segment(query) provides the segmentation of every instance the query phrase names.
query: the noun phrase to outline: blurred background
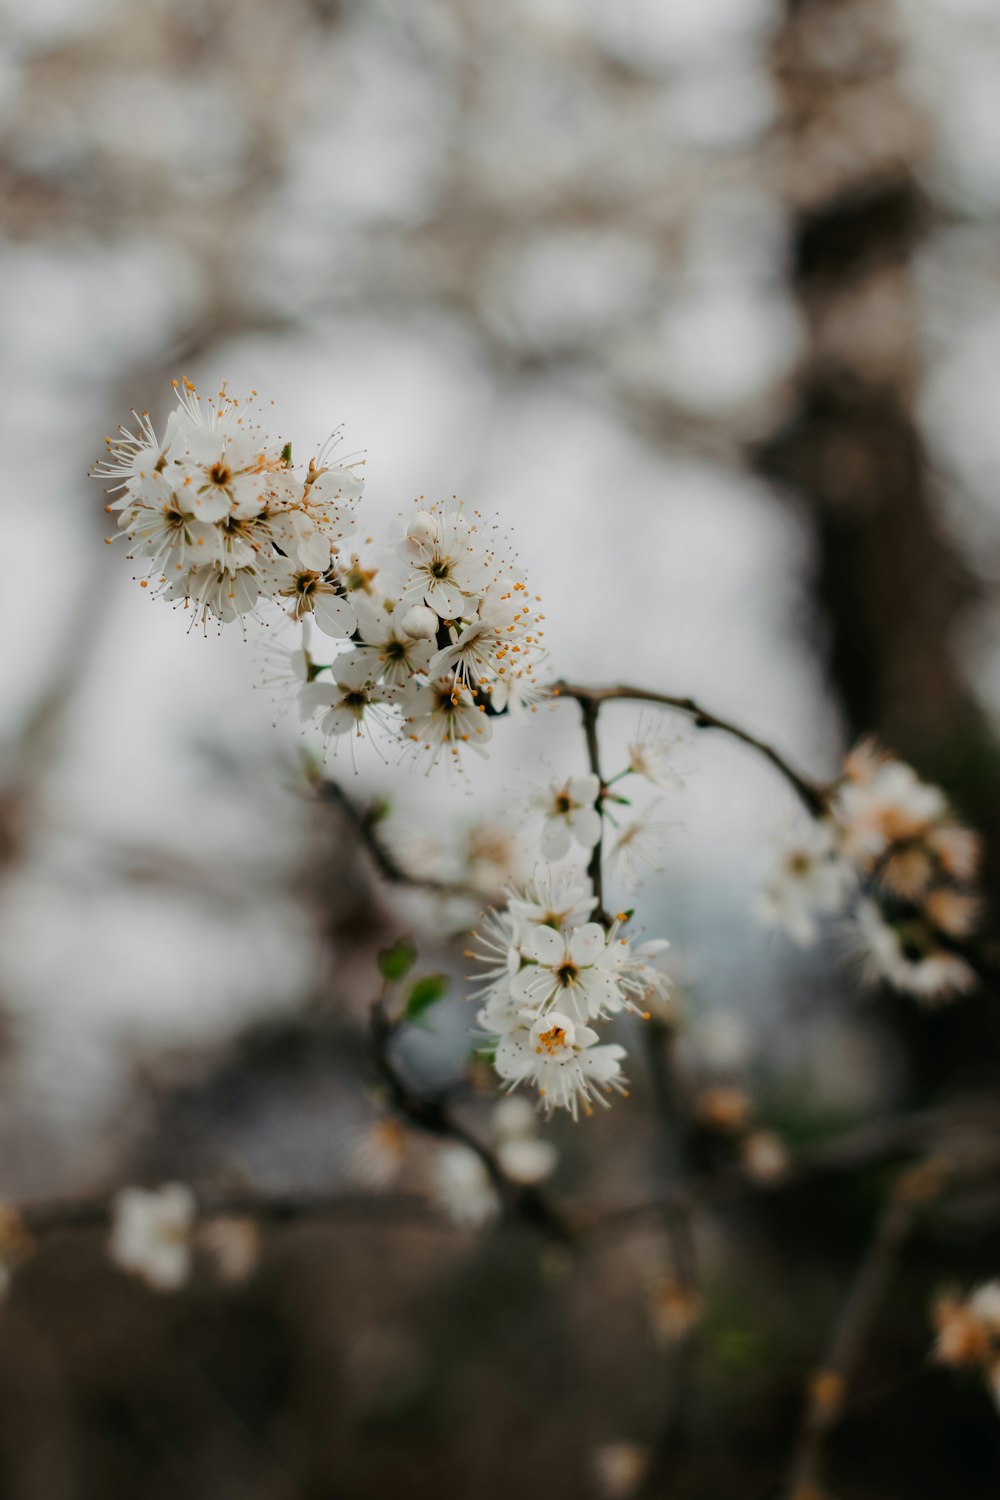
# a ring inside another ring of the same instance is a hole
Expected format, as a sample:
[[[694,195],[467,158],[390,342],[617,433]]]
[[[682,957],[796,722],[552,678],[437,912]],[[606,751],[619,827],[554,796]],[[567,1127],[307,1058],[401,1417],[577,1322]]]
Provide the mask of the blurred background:
[[[318,811],[301,775],[301,734],[264,686],[259,642],[197,633],[134,585],[87,469],[132,406],[164,419],[173,375],[262,393],[301,456],[342,424],[348,449],[367,450],[366,524],[381,531],[416,495],[459,495],[510,523],[532,586],[544,596],[553,675],[692,693],[827,777],[858,734],[873,730],[948,794],[987,839],[986,891],[1000,897],[1000,422],[1000,10],[988,0],[132,0],[0,0],[2,430],[11,466],[4,486],[0,762],[0,1192],[15,1203],[105,1194],[130,1181],[335,1193],[358,1185],[358,1146],[381,1118],[362,1034],[377,948],[405,928],[456,984],[409,1062],[434,1084],[459,1074],[469,1047],[457,933],[476,912],[382,887],[335,806]],[[571,1268],[527,1234],[359,1215],[349,1222],[268,1230],[252,1274],[222,1288],[207,1274],[167,1299],[112,1271],[96,1232],[46,1237],[0,1313],[0,1495],[35,1500],[114,1496],[337,1497],[627,1493],[594,1450],[655,1441],[666,1361],[648,1299],[665,1254],[653,1229],[620,1237]],[[795,813],[786,790],[738,747],[689,732],[676,753],[685,787],[665,797],[668,855],[639,898],[643,925],[670,939],[693,1077],[748,1085],[760,1120],[797,1139],[997,1087],[998,1029],[990,994],[935,1013],[859,988],[837,938],[805,955],[759,926],[752,911],[768,841]],[[869,1228],[877,1180],[788,1191],[703,1226],[708,1327],[690,1453],[658,1494],[754,1497],[771,1493],[794,1435],[803,1384]],[[999,1269],[996,1186],[924,1230],[876,1331],[861,1402],[837,1439],[842,1498],[997,1494],[1000,1423],[984,1391],[927,1367],[929,1296]],[[576,713],[565,703],[495,733],[492,757],[458,784],[369,757],[332,767],[353,798],[389,802],[386,835],[405,858],[476,874],[486,895],[525,861],[510,844],[514,790],[544,754],[566,775],[586,768]],[[554,1189],[582,1202],[638,1202],[657,1181],[647,1081],[636,1059],[634,1097],[607,1117],[551,1131],[563,1154]],[[606,766],[619,759],[638,715],[615,705],[602,718]],[[402,1181],[426,1184],[429,1148],[417,1142]]]

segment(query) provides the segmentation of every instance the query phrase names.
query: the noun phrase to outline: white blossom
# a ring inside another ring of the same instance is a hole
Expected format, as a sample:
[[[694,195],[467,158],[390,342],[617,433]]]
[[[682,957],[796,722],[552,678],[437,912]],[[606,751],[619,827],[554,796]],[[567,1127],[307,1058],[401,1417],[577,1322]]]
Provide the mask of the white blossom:
[[[493,1128],[496,1141],[496,1154],[500,1165],[509,1178],[523,1185],[535,1185],[549,1177],[558,1165],[559,1153],[556,1145],[538,1135],[538,1113],[527,1100],[519,1096],[507,1096],[495,1106],[493,1113]]]
[[[677,737],[666,733],[662,723],[662,715],[655,719],[641,719],[635,737],[628,745],[628,770],[662,789],[681,789],[683,782],[674,765],[675,753],[680,742]]]
[[[438,679],[427,684],[414,680],[403,690],[399,703],[404,722],[404,732],[418,752],[428,751],[431,766],[435,764],[447,747],[454,756],[464,744],[482,754],[492,735],[491,725],[482,707],[476,704],[468,691],[459,687],[450,679]]]
[[[373,722],[385,724],[385,707],[394,700],[393,690],[370,680],[369,662],[362,652],[351,652],[337,659],[332,668],[332,681],[318,679],[304,686],[300,693],[301,711],[306,715],[321,712],[320,726],[324,734],[335,739],[347,733],[359,738]]]
[[[533,791],[528,802],[529,810],[542,817],[541,852],[547,860],[556,860],[565,856],[573,843],[589,851],[601,839],[602,819],[596,805],[601,790],[599,777],[590,773],[561,782],[555,779]]]
[[[618,874],[627,890],[635,891],[647,873],[660,873],[663,868],[660,857],[667,838],[674,828],[673,824],[653,816],[658,804],[653,803],[641,813],[624,824],[618,829],[608,852],[609,864]]]
[[[530,929],[521,940],[520,951],[525,962],[511,980],[510,991],[514,1004],[543,1017],[549,1009],[571,1014],[580,1024],[608,1016],[632,1005],[618,978],[616,939],[598,923],[588,923],[565,932],[539,925]]]
[[[433,653],[433,643],[409,632],[404,628],[405,612],[399,607],[389,610],[370,599],[362,598],[355,605],[358,636],[363,645],[353,653],[356,660],[367,662],[371,681],[382,681],[388,688],[403,687],[415,675],[427,672]]]
[[[773,853],[757,908],[763,922],[781,929],[802,946],[814,945],[819,933],[818,916],[842,910],[855,880],[851,869],[840,857],[833,829],[825,821],[805,824],[783,840]]]
[[[835,795],[834,812],[842,850],[848,857],[861,861],[877,860],[891,845],[922,837],[947,814],[947,802],[940,789],[921,780],[910,765],[891,757],[876,757],[870,752],[865,756],[857,756],[849,764],[855,766],[855,774],[846,776]]]
[[[866,977],[871,982],[883,981],[929,1005],[950,1000],[971,990],[976,982],[975,973],[962,957],[939,947],[930,929],[917,916],[892,923],[872,900],[859,902],[855,915],[855,946]]]
[[[627,1093],[627,1082],[621,1070],[624,1048],[616,1044],[600,1044],[598,1034],[593,1028],[580,1024],[563,1011],[551,1010],[531,1024],[516,1015],[511,1017],[512,1025],[499,1036],[495,1057],[497,1075],[511,1087],[530,1082],[538,1091],[543,1109],[549,1115],[557,1108],[566,1108],[575,1120],[581,1107],[589,1115],[593,1101],[606,1105],[606,1092]]]
[[[139,1277],[156,1290],[177,1290],[187,1281],[190,1272],[192,1252],[192,1236],[195,1219],[195,1198],[189,1187],[182,1184],[169,1184],[151,1191],[130,1187],[120,1191],[114,1200],[111,1236],[109,1251],[112,1260],[121,1268]]]
[[[497,1213],[500,1205],[486,1169],[478,1155],[465,1145],[450,1144],[440,1148],[435,1154],[433,1168],[434,1190],[437,1200],[456,1224],[473,1228],[483,1228]]]

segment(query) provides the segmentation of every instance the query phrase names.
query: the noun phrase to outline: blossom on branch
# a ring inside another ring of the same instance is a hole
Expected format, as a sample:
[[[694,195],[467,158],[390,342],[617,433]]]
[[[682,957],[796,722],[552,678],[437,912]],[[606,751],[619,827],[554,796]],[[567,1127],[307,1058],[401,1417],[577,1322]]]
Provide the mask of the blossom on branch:
[[[155,1290],[170,1291],[179,1289],[187,1280],[190,1273],[196,1207],[193,1193],[187,1185],[174,1183],[149,1191],[132,1187],[121,1190],[114,1200],[109,1252],[112,1260],[122,1269],[138,1277]]]

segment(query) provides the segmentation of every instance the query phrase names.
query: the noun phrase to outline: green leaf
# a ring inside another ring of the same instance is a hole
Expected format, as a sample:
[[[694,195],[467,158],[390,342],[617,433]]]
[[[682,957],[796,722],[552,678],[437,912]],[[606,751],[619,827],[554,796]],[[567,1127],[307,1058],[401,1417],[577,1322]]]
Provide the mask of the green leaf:
[[[446,994],[450,983],[447,976],[440,974],[433,974],[420,977],[414,983],[407,998],[403,1013],[403,1020],[412,1021],[418,1018]]]
[[[290,441],[285,443],[281,453],[281,457],[286,468],[292,468],[292,445]]]
[[[405,978],[417,958],[417,951],[409,937],[402,937],[389,947],[381,950],[378,956],[378,967],[383,977],[390,982],[398,982]]]

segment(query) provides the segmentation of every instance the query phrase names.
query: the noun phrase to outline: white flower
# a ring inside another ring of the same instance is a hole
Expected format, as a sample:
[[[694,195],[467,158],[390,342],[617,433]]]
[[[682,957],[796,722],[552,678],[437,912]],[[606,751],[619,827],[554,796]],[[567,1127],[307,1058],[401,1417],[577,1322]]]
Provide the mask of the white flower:
[[[867,977],[872,981],[883,980],[928,1005],[953,999],[975,987],[975,973],[962,958],[938,946],[930,929],[917,917],[894,924],[887,921],[874,902],[866,900],[859,903],[856,913],[856,933],[859,955],[862,959]]]
[[[464,1145],[455,1144],[442,1147],[436,1152],[434,1160],[434,1185],[435,1195],[441,1205],[456,1224],[480,1229],[495,1216],[499,1207],[495,1192],[485,1167],[477,1154]]]
[[[651,939],[634,946],[620,939],[610,947],[617,981],[624,994],[626,1008],[637,1011],[646,1018],[652,1014],[662,1021],[673,1025],[678,1019],[676,1006],[672,998],[673,983],[669,976],[654,966],[652,961],[669,948],[669,941],[662,939]]]
[[[475,600],[485,592],[491,582],[494,569],[493,557],[479,536],[477,523],[468,520],[459,506],[437,512],[418,512],[430,521],[412,522],[406,538],[399,544],[397,555],[405,568],[403,591],[415,603],[423,603],[444,619],[460,619],[469,612],[467,600]]]
[[[808,823],[782,843],[774,853],[757,908],[761,920],[784,931],[802,946],[811,946],[819,935],[817,916],[841,910],[855,881],[851,870],[839,856],[834,833],[827,823]]]
[[[585,849],[592,849],[601,838],[602,820],[596,805],[601,789],[599,777],[590,773],[561,782],[553,781],[532,793],[528,807],[544,819],[540,849],[546,859],[557,860],[566,855],[573,841]]]
[[[538,925],[560,930],[577,926],[587,921],[597,904],[597,898],[571,875],[558,875],[550,867],[542,867],[520,893],[512,890],[508,902],[508,910],[514,922],[522,928]]]
[[[134,433],[120,425],[118,439],[105,438],[108,456],[93,466],[94,477],[112,480],[111,490],[120,492],[117,499],[108,504],[109,511],[120,509],[138,500],[148,504],[161,503],[170,498],[171,486],[162,474],[166,465],[166,445],[158,440],[148,414],[133,413],[138,424],[138,432]]]
[[[674,767],[673,762],[679,739],[664,732],[663,725],[655,720],[640,719],[635,739],[628,744],[628,767],[629,771],[644,778],[652,784],[665,789],[680,789],[683,785],[682,779]]]
[[[279,600],[290,600],[288,611],[290,618],[301,621],[310,616],[322,633],[336,639],[343,639],[352,635],[357,625],[355,609],[347,597],[345,587],[335,570],[320,572],[297,564],[288,559],[275,556],[267,560],[265,575],[269,594]]]
[[[242,518],[256,516],[265,507],[269,472],[281,467],[281,446],[255,425],[247,425],[234,409],[200,412],[198,420],[192,417],[190,407],[173,413],[168,429],[169,453],[165,476],[201,520],[216,521],[231,513]]]
[[[513,977],[510,986],[511,998],[517,1006],[541,1017],[550,1009],[572,1014],[580,1024],[632,1007],[619,982],[616,940],[598,923],[587,923],[565,933],[546,926],[536,925],[526,932],[520,944],[520,951],[525,963]]]
[[[191,1244],[195,1218],[195,1198],[189,1187],[182,1184],[170,1184],[151,1191],[134,1188],[121,1189],[114,1200],[111,1238],[109,1250],[112,1259],[120,1268],[136,1275],[157,1290],[176,1290],[188,1280],[191,1263]]]
[[[455,756],[462,745],[468,745],[482,755],[484,745],[490,740],[492,729],[484,710],[475,704],[470,694],[449,679],[439,679],[426,684],[412,682],[403,691],[399,701],[407,736],[417,749],[429,751],[431,765],[435,764],[447,746]]]
[[[370,682],[369,663],[361,654],[351,652],[341,657],[334,663],[332,671],[333,682],[317,680],[305,685],[300,692],[300,706],[303,717],[325,710],[319,726],[324,734],[334,737],[352,733],[360,737],[372,720],[385,723],[385,706],[393,701],[393,693],[384,686]]]
[[[522,581],[505,578],[492,585],[478,602],[475,611],[450,627],[451,643],[436,654],[430,668],[431,676],[453,675],[457,681],[471,688],[486,684],[493,693],[506,676],[531,678],[534,659],[538,649],[538,627],[533,623],[531,605]]]
[[[605,1094],[613,1090],[623,1095],[628,1090],[620,1067],[625,1050],[619,1045],[600,1045],[597,1031],[578,1023],[563,1011],[552,1010],[529,1026],[524,1020],[518,1020],[498,1038],[495,1063],[499,1076],[513,1088],[522,1083],[531,1083],[538,1089],[544,1111],[549,1115],[557,1108],[566,1108],[576,1120],[581,1106],[588,1115],[593,1100],[607,1106]]]
[[[632,892],[639,887],[646,872],[660,873],[663,868],[659,857],[666,839],[675,826],[652,816],[658,804],[654,803],[639,815],[622,826],[618,831],[609,849],[609,863],[617,872],[626,888]]]
[[[389,688],[403,686],[415,675],[427,672],[434,648],[430,641],[413,637],[403,627],[402,612],[398,606],[390,612],[370,599],[361,597],[355,606],[359,638],[365,644],[354,653],[355,658],[368,662],[371,681],[381,681]]]
[[[133,503],[119,517],[119,528],[127,534],[132,544],[131,556],[148,558],[161,573],[168,576],[221,560],[221,551],[217,528],[199,520],[181,507],[176,497],[171,495],[159,504],[153,505]],[[250,563],[252,556],[242,560]]]
[[[244,615],[254,613],[261,593],[261,578],[255,568],[247,567],[231,571],[217,564],[199,567],[167,583],[162,595],[169,601],[183,603],[185,608],[194,607],[194,622],[205,624],[211,616],[223,623],[230,623]]]

